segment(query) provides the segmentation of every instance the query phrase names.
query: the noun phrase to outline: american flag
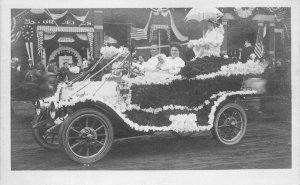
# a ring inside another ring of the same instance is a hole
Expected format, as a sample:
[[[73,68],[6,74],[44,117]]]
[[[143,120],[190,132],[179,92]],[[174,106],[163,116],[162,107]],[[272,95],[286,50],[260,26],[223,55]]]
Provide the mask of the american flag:
[[[264,54],[264,48],[263,43],[260,37],[259,33],[258,32],[255,45],[254,52],[258,58],[261,58]]]
[[[130,35],[131,39],[139,40],[146,39],[147,39],[147,31],[146,31],[143,29],[138,28],[134,27],[131,27],[131,30]]]
[[[19,38],[21,34],[22,30],[22,26],[24,22],[25,19],[24,16],[20,15],[19,16],[12,18],[11,23],[11,43],[12,43],[16,42]],[[26,12],[22,13],[23,14]]]
[[[16,23],[16,18],[14,18],[12,19],[11,28],[11,43],[13,43],[17,41],[21,33],[21,30],[17,29],[16,26],[17,28]]]

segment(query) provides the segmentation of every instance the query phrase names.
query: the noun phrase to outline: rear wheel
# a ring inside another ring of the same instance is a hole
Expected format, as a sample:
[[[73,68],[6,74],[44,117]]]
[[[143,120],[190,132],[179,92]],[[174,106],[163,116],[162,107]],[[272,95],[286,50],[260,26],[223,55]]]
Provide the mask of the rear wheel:
[[[234,103],[230,103],[225,105],[218,111],[218,112],[215,118],[214,126],[212,129],[212,135],[217,138],[217,140],[221,143],[225,145],[233,145],[238,143],[243,137],[245,133],[247,124],[247,119],[246,114],[244,110],[240,105]]]
[[[72,114],[66,119],[62,128],[59,133],[60,137],[60,141],[62,148],[69,157],[73,160],[77,162],[86,164],[95,162],[99,160],[105,156],[112,146],[114,133],[112,125],[109,119],[102,113],[94,109],[87,108],[76,111]]]

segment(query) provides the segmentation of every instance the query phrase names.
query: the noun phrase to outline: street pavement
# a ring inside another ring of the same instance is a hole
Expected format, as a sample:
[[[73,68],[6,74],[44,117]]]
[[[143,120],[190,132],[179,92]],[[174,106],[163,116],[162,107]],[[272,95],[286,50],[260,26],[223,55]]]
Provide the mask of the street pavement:
[[[11,128],[11,169],[14,170],[197,170],[242,169],[286,169],[291,168],[292,163],[291,156],[291,121],[282,119],[250,119],[245,136],[239,144],[232,146],[224,146],[220,144],[207,132],[194,134],[191,138],[177,138],[167,132],[159,132],[152,135],[115,140],[111,150],[102,160],[88,166],[76,163],[71,160],[61,151],[48,151],[40,147],[34,140],[31,129],[31,122],[34,114],[34,110],[30,102],[19,101],[11,103],[14,110],[12,117]]]

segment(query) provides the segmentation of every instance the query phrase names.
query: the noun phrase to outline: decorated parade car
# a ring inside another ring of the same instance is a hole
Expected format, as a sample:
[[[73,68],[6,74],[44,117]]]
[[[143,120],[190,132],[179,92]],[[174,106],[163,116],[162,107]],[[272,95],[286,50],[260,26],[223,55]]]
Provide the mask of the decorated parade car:
[[[210,131],[219,142],[225,145],[233,145],[239,143],[245,134],[247,123],[245,108],[240,102],[249,97],[258,96],[265,92],[265,82],[257,76],[263,74],[267,65],[258,61],[250,61],[243,63],[226,60],[220,60],[203,62],[195,61],[187,63],[181,70],[179,74],[155,73],[143,73],[132,64],[129,51],[125,48],[103,47],[101,51],[102,56],[90,70],[71,82],[59,84],[56,92],[53,96],[35,101],[36,117],[34,118],[33,133],[36,140],[41,146],[47,149],[56,149],[61,148],[73,160],[80,163],[93,163],[104,157],[110,149],[115,138],[124,137],[139,133],[144,134],[152,132],[170,132],[176,136],[185,137],[197,132]]]

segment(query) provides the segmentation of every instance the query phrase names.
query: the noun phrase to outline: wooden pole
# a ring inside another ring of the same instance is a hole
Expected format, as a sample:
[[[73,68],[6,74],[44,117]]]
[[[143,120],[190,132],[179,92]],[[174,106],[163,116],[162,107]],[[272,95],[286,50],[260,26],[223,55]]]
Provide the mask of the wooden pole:
[[[273,58],[277,57],[275,55],[275,34],[274,30],[275,24],[274,22],[270,22],[269,25],[269,35],[270,33],[269,40],[270,38],[269,43],[269,57]]]
[[[159,49],[159,53],[161,53],[161,46],[160,48],[161,44],[161,39],[160,30],[158,28],[158,43]]]
[[[104,40],[103,37],[103,11],[98,10],[94,10],[94,31],[95,29],[94,36],[94,58],[100,58],[100,49],[102,45]]]

